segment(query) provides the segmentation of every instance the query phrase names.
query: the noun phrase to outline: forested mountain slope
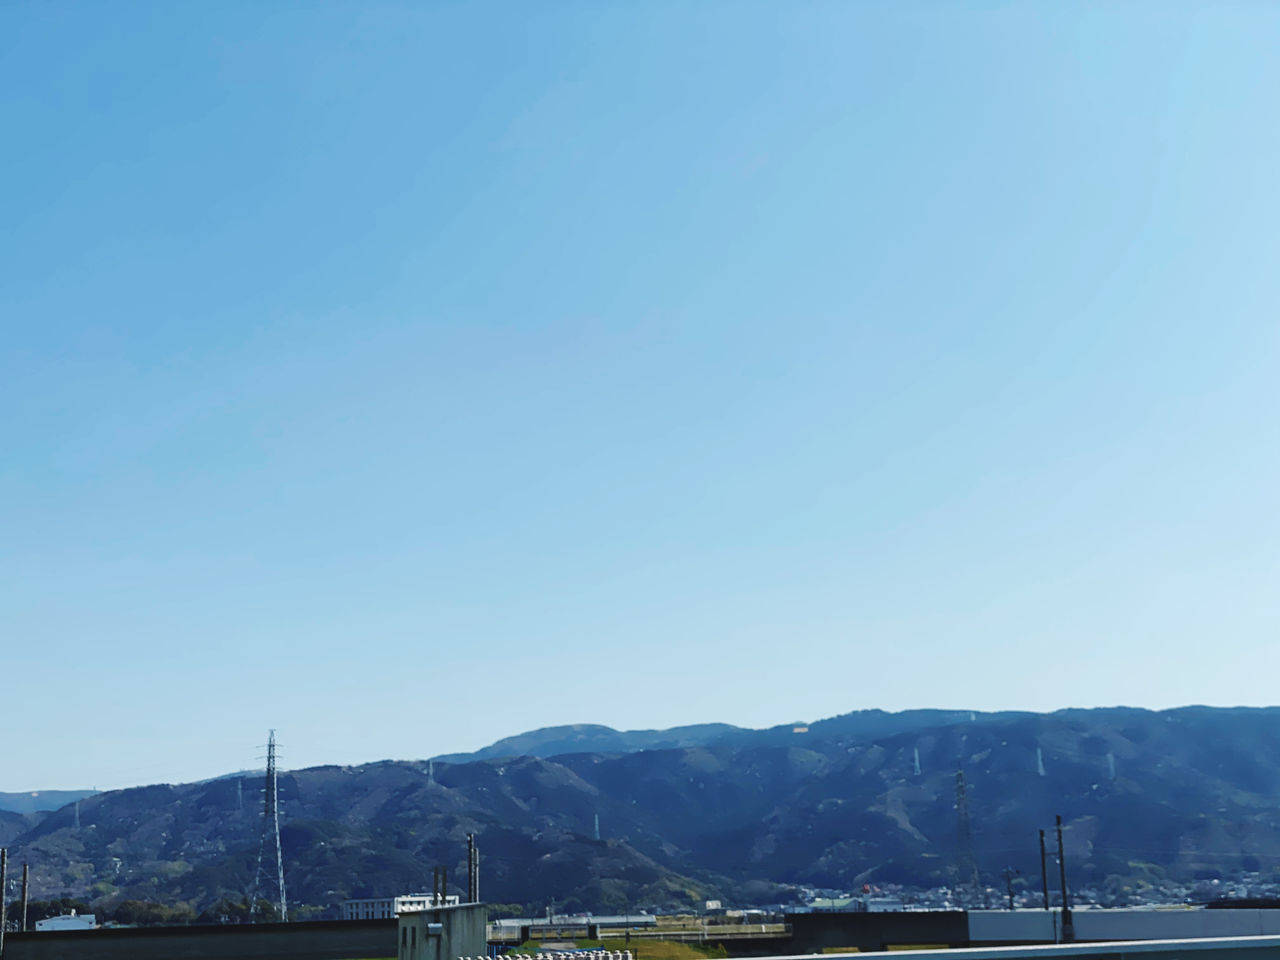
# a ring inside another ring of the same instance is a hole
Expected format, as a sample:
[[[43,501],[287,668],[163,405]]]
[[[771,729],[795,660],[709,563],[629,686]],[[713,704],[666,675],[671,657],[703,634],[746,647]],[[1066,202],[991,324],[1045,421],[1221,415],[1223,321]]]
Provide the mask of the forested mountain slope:
[[[282,831],[291,902],[327,907],[348,896],[384,895],[429,887],[432,867],[444,863],[461,884],[466,834],[473,831],[482,850],[482,893],[487,900],[606,910],[687,903],[713,893],[736,899],[774,896],[773,883],[848,887],[872,879],[933,885],[952,879],[956,849],[955,772],[965,771],[976,855],[983,872],[993,877],[1008,865],[1038,874],[1037,830],[1063,814],[1072,874],[1083,883],[1155,868],[1182,877],[1280,867],[1280,710],[1189,708],[1160,712],[1126,709],[996,714],[921,711],[908,714],[856,713],[811,724],[760,731],[717,729],[696,745],[625,752],[579,752],[452,763],[409,761],[299,770],[280,775]],[[33,823],[8,823],[11,862],[31,861],[37,896],[73,895],[110,903],[127,897],[189,903],[196,913],[220,898],[240,899],[250,887],[261,821],[258,781],[232,777],[199,784],[143,787],[100,794],[81,801],[79,830],[70,805]],[[602,840],[591,839],[598,814]]]

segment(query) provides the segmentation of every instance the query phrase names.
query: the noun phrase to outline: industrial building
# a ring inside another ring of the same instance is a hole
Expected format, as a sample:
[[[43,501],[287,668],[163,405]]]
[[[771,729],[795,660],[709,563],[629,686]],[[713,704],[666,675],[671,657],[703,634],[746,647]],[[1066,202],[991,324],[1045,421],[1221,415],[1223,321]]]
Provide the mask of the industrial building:
[[[502,946],[522,943],[532,939],[558,939],[578,937],[592,939],[611,936],[620,938],[629,930],[652,929],[657,927],[657,916],[648,914],[610,915],[596,915],[577,914],[530,918],[505,918],[489,923],[489,941]]]

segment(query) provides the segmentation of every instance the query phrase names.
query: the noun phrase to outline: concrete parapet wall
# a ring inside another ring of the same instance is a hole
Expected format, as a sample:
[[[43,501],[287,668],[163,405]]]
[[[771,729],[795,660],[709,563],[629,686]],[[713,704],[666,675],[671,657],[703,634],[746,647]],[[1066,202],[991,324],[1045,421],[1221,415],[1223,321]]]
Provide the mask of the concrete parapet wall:
[[[944,950],[905,951],[879,954],[877,960],[962,960],[1280,960],[1280,937],[1238,937],[1231,938],[1184,939],[1064,944],[1041,944]],[[842,956],[850,960],[869,960],[864,953],[829,956],[824,960],[835,960]],[[790,956],[775,960],[810,960],[805,958]]]
[[[372,960],[396,955],[396,919],[245,925],[135,928],[7,934],[3,960],[175,960],[282,960]]]
[[[886,950],[890,947],[919,946],[965,946],[969,941],[968,921],[963,911],[932,911],[928,912],[867,912],[788,914],[786,920],[792,932],[790,953],[820,953],[825,950],[855,948],[862,952]]]
[[[1194,909],[1079,909],[1072,912],[1076,941],[1102,941],[1213,938],[1280,935],[1280,910],[1241,909],[1212,910]],[[1058,935],[1059,911],[1035,910],[1003,911],[971,911],[969,915],[969,941],[973,944],[1028,943],[1053,943]]]

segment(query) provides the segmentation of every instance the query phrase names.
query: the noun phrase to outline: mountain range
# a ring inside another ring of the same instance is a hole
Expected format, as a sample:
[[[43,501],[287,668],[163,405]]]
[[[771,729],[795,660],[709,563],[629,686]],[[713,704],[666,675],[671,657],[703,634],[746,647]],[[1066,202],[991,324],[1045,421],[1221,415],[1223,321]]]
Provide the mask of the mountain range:
[[[1073,880],[1123,892],[1166,876],[1183,879],[1280,870],[1280,708],[1184,708],[1157,712],[1128,708],[1067,710],[1049,714],[952,711],[859,711],[817,722],[751,730],[720,724],[626,733],[589,725],[543,729],[508,738],[473,754],[290,771],[279,775],[282,835],[290,900],[302,915],[321,915],[343,899],[429,888],[432,867],[445,864],[458,883],[464,874],[466,834],[474,833],[481,849],[483,898],[525,907],[605,911],[686,905],[708,896],[744,903],[785,899],[796,886],[849,889],[868,881],[936,885],[954,882],[960,848],[958,770],[978,869],[989,882],[1008,867],[1039,878],[1038,831],[1064,816],[1067,860]],[[77,829],[73,804],[52,812],[0,813],[0,830],[14,863],[31,862],[34,896],[74,896],[108,907],[126,898],[180,904],[193,916],[221,900],[241,900],[251,888],[261,828],[260,780],[234,775],[197,784],[140,786],[81,798]]]

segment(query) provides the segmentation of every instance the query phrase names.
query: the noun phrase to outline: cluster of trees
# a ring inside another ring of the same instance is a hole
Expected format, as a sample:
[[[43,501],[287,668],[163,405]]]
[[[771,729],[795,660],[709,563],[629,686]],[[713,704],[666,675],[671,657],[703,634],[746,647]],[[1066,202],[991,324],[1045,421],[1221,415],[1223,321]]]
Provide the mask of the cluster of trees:
[[[132,900],[123,901],[110,911],[108,918],[115,923],[133,926],[165,926],[193,924],[223,924],[246,923],[250,921],[249,898],[234,899],[222,898],[198,914],[192,904],[180,902],[173,907],[148,901]],[[274,922],[280,919],[276,905],[261,898],[257,903],[256,922]]]
[[[141,900],[124,900],[115,906],[106,918],[115,923],[132,926],[167,925],[182,925],[191,923],[197,919],[197,913],[190,905],[183,903],[172,906]]]
[[[195,920],[199,923],[245,923],[250,921],[249,900],[246,896],[237,900],[226,898],[220,899],[201,913]],[[257,913],[254,919],[260,922],[274,922],[279,920],[279,912],[276,905],[266,899],[258,899],[257,904]],[[294,909],[290,909],[290,915],[297,919]]]
[[[526,916],[524,904],[518,903],[490,903],[488,906],[488,913],[489,919],[494,920],[508,918],[514,918]]]

